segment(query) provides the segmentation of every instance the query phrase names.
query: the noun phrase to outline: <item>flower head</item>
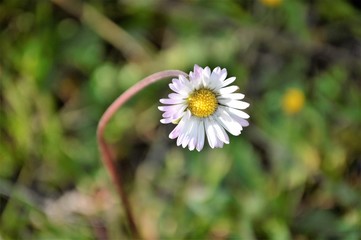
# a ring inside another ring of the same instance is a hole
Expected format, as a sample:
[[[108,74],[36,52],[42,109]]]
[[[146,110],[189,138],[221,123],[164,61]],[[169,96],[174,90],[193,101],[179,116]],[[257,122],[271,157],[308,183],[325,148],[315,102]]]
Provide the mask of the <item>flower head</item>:
[[[261,0],[261,2],[265,5],[269,7],[275,7],[279,6],[282,2],[282,0]]]
[[[212,73],[209,67],[202,68],[195,64],[193,72],[191,71],[188,78],[181,75],[177,78],[173,79],[169,86],[174,92],[169,94],[167,99],[159,99],[164,106],[160,106],[159,110],[163,111],[161,123],[165,124],[172,123],[178,124],[168,136],[172,139],[177,138],[177,145],[184,148],[188,146],[189,150],[202,150],[206,136],[211,148],[220,148],[229,143],[229,137],[225,130],[235,136],[239,135],[244,127],[249,125],[248,121],[249,115],[242,110],[248,108],[250,104],[240,100],[244,98],[244,94],[234,92],[238,90],[236,85],[228,86],[237,79],[234,77],[227,78],[227,70],[219,67],[215,68]]]
[[[305,98],[304,93],[300,90],[296,88],[291,88],[287,90],[283,97],[282,101],[282,105],[283,109],[286,114],[291,115],[298,113],[303,107],[305,103]]]

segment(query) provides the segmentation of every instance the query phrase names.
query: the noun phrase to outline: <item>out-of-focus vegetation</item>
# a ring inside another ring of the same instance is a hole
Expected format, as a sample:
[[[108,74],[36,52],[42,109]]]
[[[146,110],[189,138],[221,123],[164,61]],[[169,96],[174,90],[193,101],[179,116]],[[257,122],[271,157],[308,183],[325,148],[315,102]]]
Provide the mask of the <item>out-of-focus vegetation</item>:
[[[117,157],[119,171],[123,173],[137,222],[145,239],[361,239],[361,234],[361,19],[361,3],[356,0],[318,0],[308,1],[286,0],[231,0],[205,1],[189,0],[169,1],[125,0],[111,1],[91,0],[82,5],[73,0],[41,1],[4,0],[0,4],[0,76],[1,80],[0,157],[0,239],[128,239],[129,235],[123,209],[108,175],[99,159],[95,135],[98,120],[106,108],[117,96],[145,76],[164,69],[192,70],[193,64],[226,67],[250,103],[251,125],[238,137],[232,137],[230,145],[214,150],[207,148],[199,153],[178,148],[167,136],[173,127],[159,124],[158,99],[168,94],[167,80],[151,86],[135,97],[120,110],[107,128],[106,137]]]

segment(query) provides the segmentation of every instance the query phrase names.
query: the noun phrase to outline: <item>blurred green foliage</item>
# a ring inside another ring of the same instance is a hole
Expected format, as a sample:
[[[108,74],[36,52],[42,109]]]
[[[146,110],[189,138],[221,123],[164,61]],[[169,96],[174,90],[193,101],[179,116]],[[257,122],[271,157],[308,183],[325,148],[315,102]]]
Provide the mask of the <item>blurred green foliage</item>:
[[[120,172],[125,176],[127,187],[139,227],[145,239],[361,239],[361,6],[358,0],[318,0],[308,1],[284,0],[272,5],[267,0],[225,0],[213,1],[181,0],[177,1],[153,0],[86,1],[82,16],[81,5],[61,6],[72,1],[34,1],[6,0],[0,3],[0,78],[1,82],[0,155],[0,239],[129,239],[129,234],[123,211],[108,175],[100,162],[95,136],[98,119],[109,104],[130,86],[151,73],[166,69],[192,70],[193,64],[226,67],[250,103],[251,125],[238,137],[232,137],[231,144],[216,150],[207,148],[199,153],[178,148],[167,137],[172,128],[159,124],[158,99],[168,94],[167,81],[155,84],[139,94],[117,113],[107,129],[106,136],[116,154]],[[298,110],[288,111],[283,104],[288,89],[295,89],[305,98]],[[120,27],[116,32],[100,27],[94,9]],[[117,34],[122,38],[112,43],[106,38]]]

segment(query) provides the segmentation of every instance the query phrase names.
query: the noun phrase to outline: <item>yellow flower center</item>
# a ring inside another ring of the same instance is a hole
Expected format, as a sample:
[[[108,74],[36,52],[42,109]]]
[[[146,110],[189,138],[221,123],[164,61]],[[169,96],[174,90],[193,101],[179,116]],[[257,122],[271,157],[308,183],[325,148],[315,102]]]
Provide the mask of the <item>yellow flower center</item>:
[[[216,111],[218,104],[216,96],[211,90],[203,88],[203,89],[196,90],[196,91],[191,94],[187,100],[188,102],[188,107],[192,114],[198,117],[202,118],[207,117],[211,115]]]

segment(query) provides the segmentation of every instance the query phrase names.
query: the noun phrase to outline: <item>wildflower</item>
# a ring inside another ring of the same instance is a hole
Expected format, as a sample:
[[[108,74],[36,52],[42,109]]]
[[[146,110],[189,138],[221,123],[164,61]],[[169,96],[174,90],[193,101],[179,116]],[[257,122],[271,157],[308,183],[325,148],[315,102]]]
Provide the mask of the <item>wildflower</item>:
[[[174,92],[168,95],[168,98],[159,101],[166,106],[160,106],[158,109],[164,112],[162,116],[161,123],[165,124],[172,123],[178,124],[168,136],[172,139],[177,138],[177,145],[184,148],[188,146],[189,150],[197,149],[199,151],[203,149],[206,134],[210,148],[220,148],[229,143],[229,137],[225,130],[233,135],[238,136],[244,127],[249,125],[248,121],[249,115],[242,110],[246,109],[250,104],[240,100],[244,98],[244,94],[234,92],[239,89],[236,85],[228,86],[236,80],[234,76],[227,79],[227,70],[218,67],[211,71],[209,67],[202,68],[195,64],[194,71],[189,73],[189,79],[181,75],[177,78],[173,79],[169,86]]]
[[[264,4],[266,6],[271,7],[275,7],[279,6],[282,2],[282,0],[261,0],[262,4]]]
[[[282,102],[282,107],[285,113],[291,115],[292,115],[298,112],[303,108],[305,101],[304,93],[300,90],[295,88],[291,88],[287,90],[283,97]]]

